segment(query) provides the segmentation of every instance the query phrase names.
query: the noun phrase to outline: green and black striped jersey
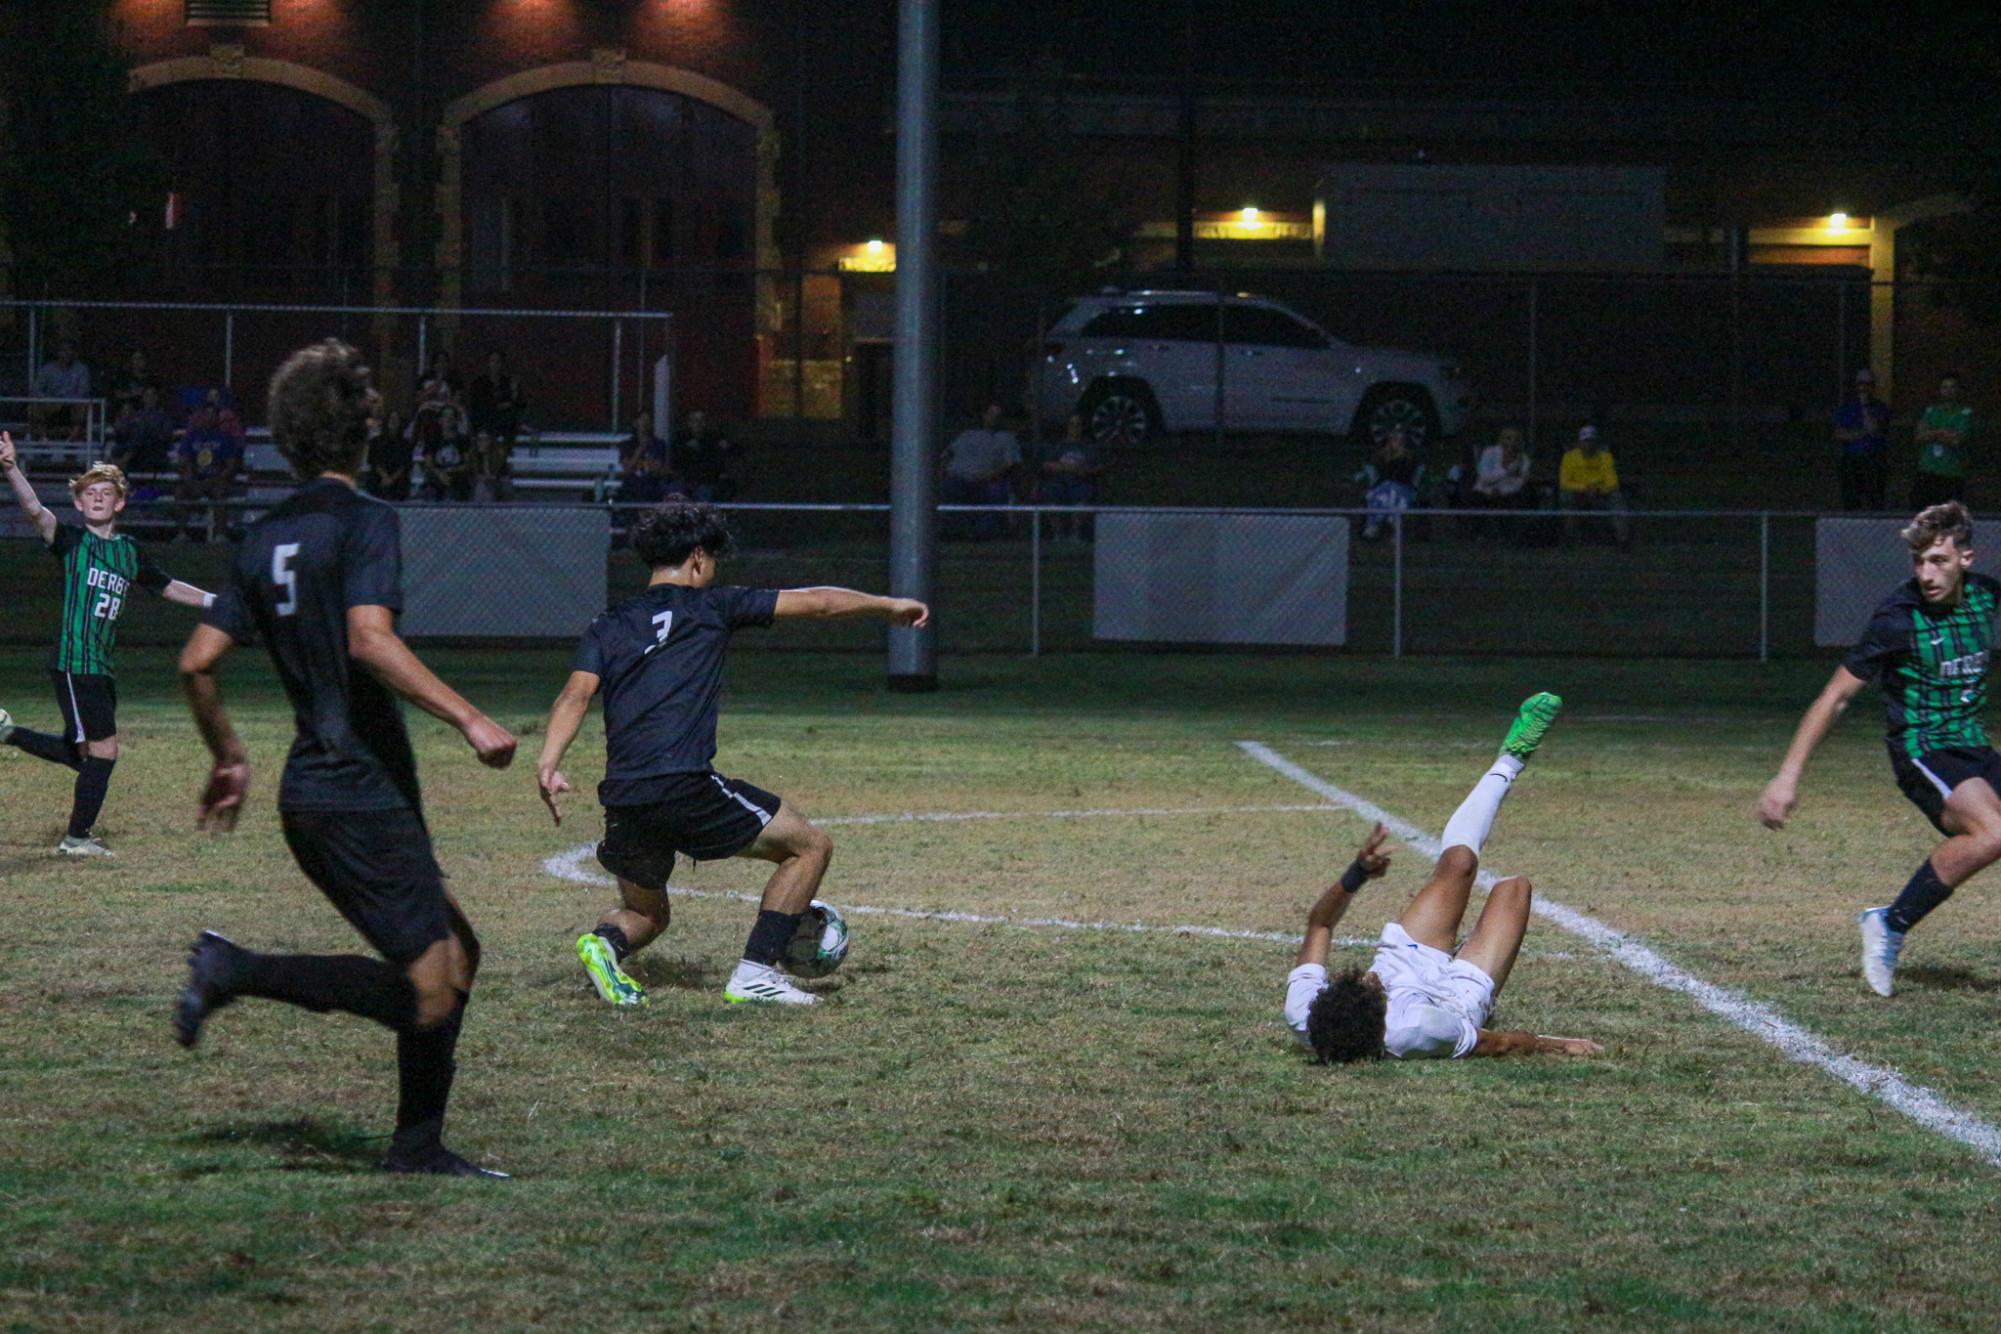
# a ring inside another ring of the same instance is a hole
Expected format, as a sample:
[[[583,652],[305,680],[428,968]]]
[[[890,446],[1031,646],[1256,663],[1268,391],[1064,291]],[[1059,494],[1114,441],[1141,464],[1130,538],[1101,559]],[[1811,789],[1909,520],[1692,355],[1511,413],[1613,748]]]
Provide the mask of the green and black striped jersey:
[[[1959,602],[1951,607],[1928,606],[1914,578],[1878,606],[1864,635],[1842,664],[1863,680],[1880,680],[1887,702],[1888,735],[1891,747],[1912,756],[1947,747],[1988,747],[1984,717],[1988,695],[1987,675],[1993,646],[1997,606],[2001,606],[2001,584],[1984,575],[1968,573]]]
[[[64,568],[64,598],[61,630],[51,663],[55,670],[79,674],[112,674],[117,622],[134,583],[158,593],[172,582],[131,537],[122,534],[103,539],[82,527],[59,523],[50,541],[50,552]]]

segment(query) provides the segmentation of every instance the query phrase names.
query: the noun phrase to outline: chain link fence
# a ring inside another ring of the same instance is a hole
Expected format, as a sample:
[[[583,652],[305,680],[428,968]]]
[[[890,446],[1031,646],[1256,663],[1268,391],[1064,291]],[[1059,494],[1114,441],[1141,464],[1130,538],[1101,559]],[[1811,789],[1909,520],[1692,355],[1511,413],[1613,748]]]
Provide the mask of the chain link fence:
[[[1886,594],[1901,563],[1890,520],[1835,519],[1883,526],[1862,533],[1864,554],[1884,546],[1887,565],[1828,562],[1816,543],[1831,516],[1782,512],[1638,512],[1625,516],[1623,539],[1609,515],[1552,511],[1430,511],[1162,509],[941,506],[935,600],[941,655],[1187,652],[1217,649],[1417,656],[1518,654],[1582,657],[1810,657],[1828,650],[1816,637],[1816,597],[1836,608],[1836,623]],[[765,586],[841,585],[886,592],[890,519],[887,505],[726,505],[740,550],[723,568],[727,582]],[[59,570],[19,524],[0,537],[0,643],[18,647],[48,643],[60,616]],[[557,507],[495,507],[515,523],[455,524],[449,561],[519,598],[520,520]],[[126,526],[171,575],[210,589],[223,584],[233,547],[226,541],[176,543],[166,502],[128,513]],[[886,631],[874,622],[796,622],[741,636],[739,649],[880,652]],[[572,559],[602,568],[581,578],[607,602],[639,592],[649,574],[623,539],[631,508],[608,506],[607,538]],[[193,620],[186,610],[147,596],[132,598],[119,625],[122,645],[153,650],[180,644]],[[600,606],[574,605],[556,619],[580,632]],[[426,508],[404,506],[407,548]],[[503,647],[525,641],[505,634],[479,642]],[[1838,623],[1819,638],[1838,642],[1850,633]]]

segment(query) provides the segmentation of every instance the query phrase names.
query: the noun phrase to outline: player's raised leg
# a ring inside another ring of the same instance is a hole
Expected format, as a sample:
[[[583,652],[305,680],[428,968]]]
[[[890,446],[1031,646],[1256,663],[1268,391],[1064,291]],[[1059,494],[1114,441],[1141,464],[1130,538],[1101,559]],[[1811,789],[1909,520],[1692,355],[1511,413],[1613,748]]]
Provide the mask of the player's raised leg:
[[[832,840],[788,803],[783,803],[753,844],[739,855],[777,863],[761,898],[760,909],[743,954],[724,992],[730,1002],[771,1002],[800,1005],[813,1004],[817,998],[793,985],[777,968],[829,866],[833,849]]]
[[[576,943],[578,956],[600,997],[612,1005],[636,1006],[648,1003],[645,989],[622,969],[622,961],[657,938],[666,928],[672,914],[664,888],[651,888],[618,876],[622,904],[606,910],[593,931],[580,937]]]
[[[1480,969],[1493,982],[1493,993],[1497,995],[1508,979],[1527,928],[1532,902],[1532,887],[1527,878],[1516,876],[1498,882],[1490,892],[1474,928],[1454,957]]]
[[[1889,905],[1865,909],[1859,916],[1863,975],[1872,989],[1884,997],[1894,994],[1894,977],[1906,934],[1972,877],[2001,858],[2001,797],[1987,778],[1969,776],[1953,787],[1938,821],[1949,835],[1917,869],[1895,900]]]

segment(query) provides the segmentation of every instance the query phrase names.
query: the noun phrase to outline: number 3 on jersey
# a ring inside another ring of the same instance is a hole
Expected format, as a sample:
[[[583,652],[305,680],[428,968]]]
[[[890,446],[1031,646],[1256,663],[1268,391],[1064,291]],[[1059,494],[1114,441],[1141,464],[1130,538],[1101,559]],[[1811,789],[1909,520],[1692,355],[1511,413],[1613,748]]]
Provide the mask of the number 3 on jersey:
[[[671,610],[656,614],[651,619],[656,627],[656,642],[653,647],[657,648],[665,643],[670,633],[674,614]]]
[[[271,567],[271,578],[274,586],[283,589],[283,595],[275,607],[276,614],[282,617],[294,616],[298,608],[297,574],[290,566],[300,550],[300,543],[277,544],[272,552]]]

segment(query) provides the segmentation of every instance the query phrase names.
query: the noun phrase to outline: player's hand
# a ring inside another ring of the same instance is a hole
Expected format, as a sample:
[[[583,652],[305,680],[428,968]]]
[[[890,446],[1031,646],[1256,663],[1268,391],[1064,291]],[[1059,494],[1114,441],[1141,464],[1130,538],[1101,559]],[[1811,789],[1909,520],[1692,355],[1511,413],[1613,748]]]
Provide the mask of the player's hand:
[[[200,799],[198,810],[198,829],[217,834],[230,832],[235,826],[248,791],[250,772],[247,762],[237,761],[215,763]]]
[[[16,448],[10,434],[4,431],[0,431],[0,472],[4,472],[12,469],[16,466],[17,458]]]
[[[1768,829],[1781,830],[1798,805],[1796,784],[1782,777],[1775,777],[1758,800],[1755,811],[1757,817]]]
[[[891,624],[916,628],[924,628],[930,623],[930,609],[922,602],[911,599],[891,599],[888,618]]]
[[[1554,1045],[1552,1049],[1561,1054],[1575,1056],[1587,1056],[1601,1054],[1604,1048],[1598,1043],[1588,1039],[1578,1038],[1552,1037],[1544,1040]]]
[[[538,784],[540,795],[557,825],[561,824],[563,817],[556,797],[574,791],[572,785],[560,769],[552,765],[541,767],[538,776]]]
[[[1385,825],[1378,822],[1356,853],[1355,862],[1360,865],[1368,879],[1381,878],[1391,865],[1391,853],[1380,850],[1389,833]]]
[[[491,768],[504,769],[512,763],[517,745],[517,738],[483,714],[476,716],[462,728],[463,736],[476,752],[481,763]]]

